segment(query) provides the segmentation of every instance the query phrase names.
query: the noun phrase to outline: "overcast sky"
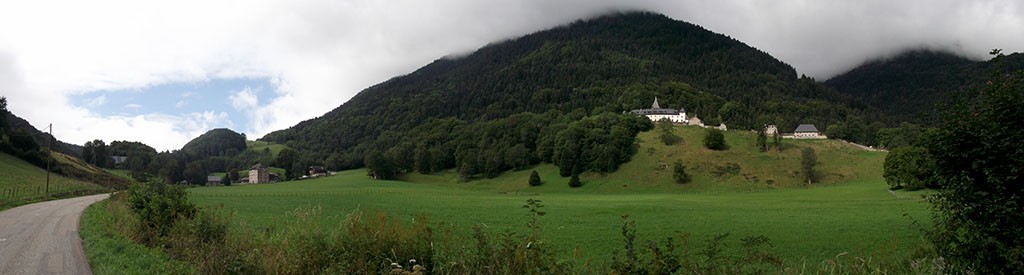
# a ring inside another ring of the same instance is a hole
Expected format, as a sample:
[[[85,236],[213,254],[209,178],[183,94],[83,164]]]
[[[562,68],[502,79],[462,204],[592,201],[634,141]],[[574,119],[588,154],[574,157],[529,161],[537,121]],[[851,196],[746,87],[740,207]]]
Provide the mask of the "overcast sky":
[[[794,66],[798,72],[823,80],[864,62],[914,48],[946,49],[980,61],[994,47],[1009,52],[1024,51],[1024,5],[1018,1],[904,0],[685,1],[681,0],[583,1],[523,0],[517,1],[423,0],[175,1],[72,1],[33,0],[0,2],[0,95],[8,97],[9,109],[41,129],[53,122],[55,137],[78,145],[92,139],[141,141],[161,150],[176,149],[209,129],[223,127],[246,133],[250,140],[326,113],[370,85],[410,72],[442,56],[468,53],[486,44],[614,11],[651,10],[736,38]]]

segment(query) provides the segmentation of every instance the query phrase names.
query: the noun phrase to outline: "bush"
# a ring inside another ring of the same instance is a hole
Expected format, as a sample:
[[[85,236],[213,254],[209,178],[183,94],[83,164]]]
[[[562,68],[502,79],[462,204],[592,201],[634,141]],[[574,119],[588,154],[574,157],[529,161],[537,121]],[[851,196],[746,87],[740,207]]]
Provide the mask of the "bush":
[[[920,147],[904,146],[891,150],[885,158],[883,175],[891,190],[903,189],[916,190],[932,186],[935,181],[932,175],[934,168],[934,162],[926,149]]]
[[[159,181],[153,181],[145,183],[139,183],[131,186],[128,191],[128,204],[131,210],[138,216],[140,229],[138,229],[140,241],[144,244],[152,246],[157,244],[161,238],[166,237],[174,225],[181,219],[191,219],[197,208],[186,198],[186,192],[181,186],[171,186]]]
[[[686,183],[690,181],[690,176],[686,173],[684,163],[680,160],[676,160],[673,165],[673,178],[677,183],[681,184]]]
[[[536,170],[533,170],[530,175],[529,181],[529,185],[532,186],[538,186],[542,184],[542,182]]]
[[[725,141],[723,132],[721,130],[714,128],[708,128],[705,133],[704,144],[706,148],[713,150],[723,150],[727,149],[727,145]]]
[[[573,174],[571,177],[569,182],[568,183],[569,186],[574,188],[581,187],[582,185],[582,183],[579,178],[578,174]]]

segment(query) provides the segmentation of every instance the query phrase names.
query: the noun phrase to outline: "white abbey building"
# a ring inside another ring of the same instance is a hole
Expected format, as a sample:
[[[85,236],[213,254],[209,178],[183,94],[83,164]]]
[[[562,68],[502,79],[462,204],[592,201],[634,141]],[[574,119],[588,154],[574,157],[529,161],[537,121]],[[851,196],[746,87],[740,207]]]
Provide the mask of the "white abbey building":
[[[656,97],[650,109],[635,109],[630,112],[632,113],[645,116],[652,121],[658,121],[662,119],[669,119],[672,123],[683,124],[688,124],[688,119],[684,108],[678,110],[669,108],[661,108]]]

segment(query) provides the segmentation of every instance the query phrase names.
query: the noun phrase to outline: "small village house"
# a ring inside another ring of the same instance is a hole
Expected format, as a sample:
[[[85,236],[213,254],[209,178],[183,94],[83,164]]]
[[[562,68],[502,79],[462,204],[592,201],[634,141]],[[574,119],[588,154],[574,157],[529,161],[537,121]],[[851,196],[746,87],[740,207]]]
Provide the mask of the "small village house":
[[[791,138],[798,139],[823,139],[827,138],[825,135],[821,134],[817,128],[812,124],[800,124],[795,130]]]
[[[258,184],[263,183],[267,183],[271,182],[269,170],[267,166],[261,163],[253,166],[250,169],[248,177],[249,183]]]
[[[308,173],[309,177],[317,177],[329,175],[327,169],[323,166],[310,166],[308,169]]]

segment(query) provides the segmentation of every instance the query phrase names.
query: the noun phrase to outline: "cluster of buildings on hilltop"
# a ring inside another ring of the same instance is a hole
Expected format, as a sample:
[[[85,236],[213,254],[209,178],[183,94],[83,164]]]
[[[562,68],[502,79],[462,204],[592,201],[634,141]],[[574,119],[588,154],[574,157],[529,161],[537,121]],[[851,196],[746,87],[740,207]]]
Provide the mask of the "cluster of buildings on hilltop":
[[[666,119],[676,124],[700,126],[706,128],[717,128],[726,132],[727,126],[723,123],[716,127],[705,126],[701,120],[697,116],[688,117],[684,108],[677,109],[667,108],[662,108],[656,97],[650,109],[635,109],[630,111],[631,113],[644,116],[654,122],[664,119]],[[775,125],[766,125],[764,130],[768,136],[780,135],[782,138],[801,139],[825,139],[828,137],[823,134],[812,124],[800,124],[793,133],[787,134],[780,134]]]
[[[707,128],[713,128],[706,125],[696,116],[688,117],[684,108],[677,109],[667,108],[661,108],[656,97],[650,109],[635,109],[630,111],[631,113],[644,116],[654,122],[664,119],[666,119],[676,124],[699,126]],[[728,129],[724,123],[723,123],[718,126],[714,127],[724,131]]]

